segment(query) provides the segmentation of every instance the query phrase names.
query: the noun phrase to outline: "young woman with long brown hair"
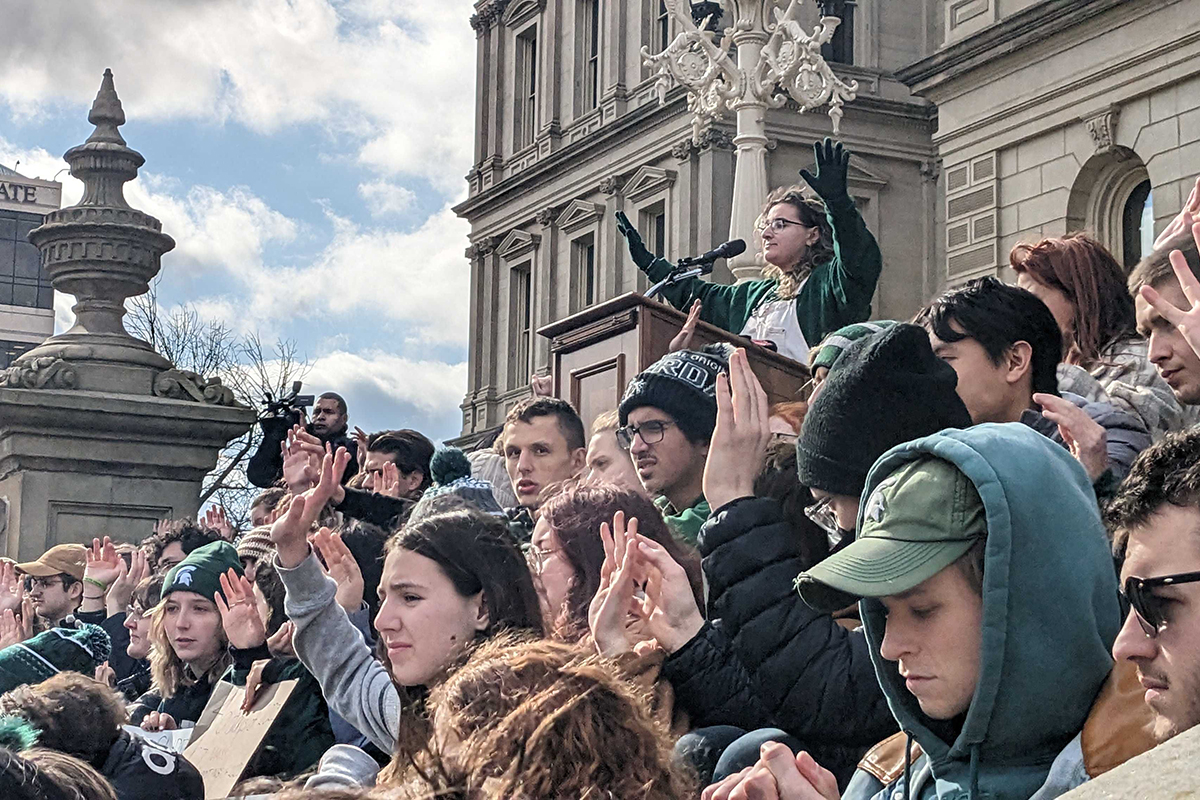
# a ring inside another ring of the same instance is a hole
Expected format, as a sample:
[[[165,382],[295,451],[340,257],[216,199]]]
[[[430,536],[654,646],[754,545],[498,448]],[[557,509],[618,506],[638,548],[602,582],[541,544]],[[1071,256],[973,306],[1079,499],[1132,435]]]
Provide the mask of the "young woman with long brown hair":
[[[527,564],[502,520],[474,511],[461,510],[432,515],[401,529],[388,542],[379,593],[382,603],[375,620],[382,660],[377,660],[336,600],[336,582],[324,573],[307,539],[350,458],[341,447],[335,455],[324,456],[318,487],[293,499],[285,514],[272,526],[271,537],[277,548],[277,568],[286,590],[285,610],[295,627],[292,644],[299,658],[318,680],[329,706],[385,752],[395,752],[391,774],[404,771],[412,752],[397,752],[397,741],[412,742],[411,730],[424,728],[423,698],[429,688],[444,679],[474,645],[501,631],[519,631],[541,636],[543,626],[536,593]],[[328,530],[315,534],[322,551]]]
[[[1088,235],[1079,233],[1064,237],[1050,237],[1033,244],[1019,243],[1010,254],[1010,263],[1017,276],[1017,284],[1037,296],[1050,308],[1063,336],[1064,350],[1059,373],[1059,388],[1093,401],[1106,401],[1139,417],[1155,439],[1196,422],[1176,400],[1170,386],[1161,378],[1148,358],[1148,343],[1136,333],[1134,302],[1126,286],[1126,272],[1104,246]]]

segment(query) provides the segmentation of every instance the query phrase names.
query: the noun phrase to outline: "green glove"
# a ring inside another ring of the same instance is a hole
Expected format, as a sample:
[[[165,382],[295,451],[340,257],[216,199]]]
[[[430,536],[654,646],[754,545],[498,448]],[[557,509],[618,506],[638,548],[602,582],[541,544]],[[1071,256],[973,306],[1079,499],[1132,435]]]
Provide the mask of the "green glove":
[[[626,239],[630,254],[635,264],[641,269],[646,269],[657,257],[645,248],[642,237],[623,212],[616,212],[617,231]]]
[[[832,139],[827,138],[822,142],[814,143],[814,151],[817,171],[815,175],[803,169],[799,173],[802,177],[827,206],[833,204],[850,202],[847,184],[848,165],[851,154],[840,142],[835,144]]]

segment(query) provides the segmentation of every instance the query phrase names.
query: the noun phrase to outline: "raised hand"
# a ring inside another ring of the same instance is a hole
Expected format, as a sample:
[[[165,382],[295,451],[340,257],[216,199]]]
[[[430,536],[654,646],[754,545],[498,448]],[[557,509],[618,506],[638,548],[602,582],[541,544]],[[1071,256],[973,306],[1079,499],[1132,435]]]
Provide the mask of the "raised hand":
[[[1198,179],[1181,211],[1166,227],[1155,240],[1153,248],[1157,250],[1173,237],[1192,228],[1200,214],[1200,176]]]
[[[21,577],[16,571],[14,563],[4,560],[0,565],[0,611],[7,610],[15,613],[19,611],[24,597],[24,582]]]
[[[761,468],[770,439],[768,402],[766,394],[749,366],[745,350],[740,348],[730,357],[728,374],[718,374],[716,385],[717,417],[703,476],[703,492],[714,512],[733,500],[754,494],[754,480]]]
[[[631,629],[629,615],[642,613],[642,606],[635,602],[635,590],[644,571],[639,561],[637,549],[627,545],[637,537],[637,518],[631,518],[627,528],[623,512],[617,511],[611,529],[607,522],[601,524],[600,533],[605,551],[605,560],[602,566],[600,587],[590,604],[588,614],[589,626],[598,651],[602,655],[613,656],[633,649],[636,644],[644,638]]]
[[[1095,481],[1108,469],[1107,436],[1105,429],[1091,418],[1085,411],[1066,399],[1045,393],[1035,393],[1031,399],[1042,407],[1042,415],[1056,424],[1059,432],[1071,453],[1083,466],[1091,481]]]
[[[1140,290],[1140,297],[1155,309],[1161,316],[1178,329],[1194,352],[1200,355],[1200,281],[1192,272],[1182,251],[1174,250],[1169,255],[1170,263],[1187,302],[1187,308],[1180,308],[1165,299],[1151,286],[1143,286]],[[1200,221],[1191,227],[1193,237],[1200,243]]]
[[[380,475],[375,484],[375,492],[381,494],[395,498],[400,498],[401,494],[400,479],[400,475],[399,470],[395,463],[389,462],[384,464]]]
[[[530,388],[532,396],[537,397],[550,397],[553,393],[553,376],[548,375],[533,375],[530,380]]]
[[[814,152],[816,164],[816,175],[802,168],[799,174],[827,205],[838,201],[845,202],[849,201],[848,184],[848,166],[851,154],[840,142],[835,143],[830,137],[814,144]]]
[[[250,582],[231,568],[227,572],[220,575],[219,580],[222,591],[214,594],[213,598],[221,616],[223,629],[231,647],[244,650],[257,647],[265,643],[267,639],[264,621],[260,617]]]
[[[283,477],[286,485],[294,495],[307,491],[315,485],[319,477],[320,463],[325,450],[320,441],[297,425],[289,431],[286,440],[280,445],[283,456]]]
[[[105,600],[107,615],[112,616],[123,611],[128,607],[134,591],[139,583],[150,575],[149,564],[145,552],[139,549],[131,553],[130,565],[126,566],[124,559],[120,559],[118,574],[109,587]]]
[[[626,240],[631,257],[634,262],[639,268],[644,269],[650,265],[656,258],[645,246],[642,237],[623,212],[617,212],[615,216],[618,231]]]
[[[85,579],[89,578],[104,585],[106,591],[119,576],[124,565],[124,561],[117,552],[110,538],[106,536],[102,541],[94,538],[91,546],[86,553]]]
[[[695,332],[696,326],[702,310],[702,304],[700,299],[695,299],[690,309],[687,318],[677,335],[669,342],[668,352],[690,349]]]
[[[357,458],[361,461],[365,461],[368,445],[368,435],[359,427],[355,425],[353,437],[356,443]]]
[[[704,626],[704,619],[698,607],[684,568],[660,545],[639,535],[629,544],[629,549],[636,549],[645,575],[644,599],[640,616],[644,621],[644,631],[653,638],[669,653],[674,653],[694,638]]]
[[[0,650],[19,643],[27,639],[26,628],[22,624],[22,620],[11,609],[4,609],[0,614]]]
[[[96,668],[94,675],[95,680],[111,688],[116,686],[116,673],[106,660]]]
[[[292,642],[294,631],[294,623],[288,620],[279,628],[275,634],[268,638],[267,643],[268,649],[273,656],[288,657],[296,657]]]
[[[324,527],[313,537],[312,544],[320,554],[328,573],[337,583],[336,601],[349,614],[360,610],[364,597],[364,580],[358,563],[349,549],[342,540],[340,533],[334,533]]]
[[[226,510],[223,506],[213,506],[208,509],[205,514],[204,525],[209,528],[218,532],[222,539],[231,542],[235,536],[235,532],[233,527],[228,518]]]
[[[293,497],[287,508],[271,526],[270,540],[276,545],[278,562],[285,568],[293,568],[302,563],[309,553],[308,536],[326,504],[331,498],[340,501],[336,496],[339,492],[344,498],[344,491],[339,484],[350,457],[346,448],[338,448],[336,455],[326,453],[321,462],[320,479],[316,487],[303,494]]]

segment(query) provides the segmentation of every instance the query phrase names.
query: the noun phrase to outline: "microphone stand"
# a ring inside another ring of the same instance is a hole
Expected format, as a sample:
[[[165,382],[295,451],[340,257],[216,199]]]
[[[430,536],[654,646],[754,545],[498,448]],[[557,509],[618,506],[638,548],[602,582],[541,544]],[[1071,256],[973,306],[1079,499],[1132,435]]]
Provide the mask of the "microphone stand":
[[[687,279],[711,273],[713,266],[712,261],[704,261],[694,258],[681,259],[673,271],[665,278],[652,286],[646,293],[646,297],[652,299],[667,287]],[[686,268],[692,266],[691,270]]]

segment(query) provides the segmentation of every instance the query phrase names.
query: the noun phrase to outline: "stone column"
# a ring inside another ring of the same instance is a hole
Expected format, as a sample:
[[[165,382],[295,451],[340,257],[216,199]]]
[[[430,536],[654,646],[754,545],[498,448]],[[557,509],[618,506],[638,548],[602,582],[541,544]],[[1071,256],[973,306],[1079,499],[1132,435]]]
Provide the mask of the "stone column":
[[[221,447],[247,430],[255,418],[219,380],[177,370],[147,343],[130,335],[122,325],[125,299],[144,293],[160,268],[160,256],[175,246],[156,218],[130,207],[123,197],[122,184],[135,177],[145,158],[126,145],[117,128],[126,121],[109,70],[87,119],[96,127],[86,142],[64,154],[73,175],[84,182],[84,196],[78,204],[49,214],[44,224],[30,233],[56,290],[76,295],[76,325],[22,356],[0,376],[0,494],[10,507],[3,548],[10,557],[32,559],[54,544],[108,535],[124,542],[142,538],[158,518],[196,514],[203,477],[215,466]]]

